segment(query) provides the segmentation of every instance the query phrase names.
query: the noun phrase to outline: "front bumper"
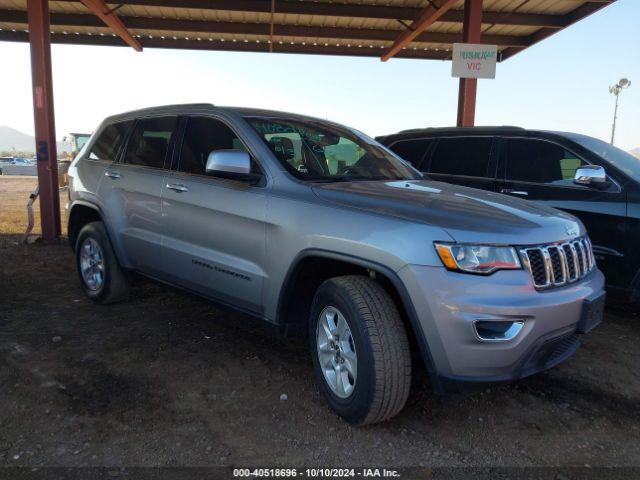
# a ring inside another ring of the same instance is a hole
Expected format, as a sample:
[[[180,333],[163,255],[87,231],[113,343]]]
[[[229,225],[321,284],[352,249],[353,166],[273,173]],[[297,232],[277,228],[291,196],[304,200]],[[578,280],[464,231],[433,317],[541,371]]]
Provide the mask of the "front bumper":
[[[457,273],[438,267],[408,265],[398,272],[412,300],[421,333],[427,344],[431,373],[437,378],[440,393],[460,392],[490,384],[513,381],[557,365],[576,351],[580,343],[577,333],[585,299],[595,297],[603,292],[604,278],[599,270],[594,270],[578,282],[558,288],[541,291],[534,290],[529,273],[523,270],[511,271],[500,271],[488,276],[481,276]],[[518,334],[509,341],[490,342],[479,339],[473,323],[480,321],[489,322],[522,321],[523,325]]]

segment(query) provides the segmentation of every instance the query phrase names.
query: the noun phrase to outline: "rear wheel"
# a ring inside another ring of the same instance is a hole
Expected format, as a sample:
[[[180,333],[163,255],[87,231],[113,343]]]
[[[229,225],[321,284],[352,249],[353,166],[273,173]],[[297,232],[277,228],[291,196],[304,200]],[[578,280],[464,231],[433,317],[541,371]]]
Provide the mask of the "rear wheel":
[[[97,303],[106,304],[113,303],[126,299],[129,292],[129,283],[125,273],[119,265],[103,223],[96,221],[87,224],[81,229],[76,242],[75,252],[78,271],[82,287],[89,298]]]
[[[309,325],[310,346],[315,372],[322,391],[332,409],[350,423],[362,425],[387,420],[400,412],[407,400],[411,379],[411,361],[408,339],[396,305],[382,286],[370,278],[362,276],[343,276],[325,281],[319,288],[314,298]]]

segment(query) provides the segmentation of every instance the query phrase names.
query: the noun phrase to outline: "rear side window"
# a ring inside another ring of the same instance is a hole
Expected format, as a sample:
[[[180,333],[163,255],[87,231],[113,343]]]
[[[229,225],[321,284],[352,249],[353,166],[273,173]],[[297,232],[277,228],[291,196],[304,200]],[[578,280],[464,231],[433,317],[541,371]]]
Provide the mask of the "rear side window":
[[[432,139],[414,139],[410,140],[403,140],[395,143],[389,148],[396,154],[409,162],[416,168],[420,169],[420,165],[425,154],[434,140]]]
[[[142,119],[137,121],[128,143],[122,162],[129,164],[157,168],[163,168],[169,161],[168,155],[170,142],[176,127],[178,117],[173,116],[169,117],[161,117]]]
[[[452,137],[448,138],[440,138],[431,159],[429,173],[453,175],[477,177],[494,177],[487,173],[493,141],[491,137]]]
[[[220,121],[213,118],[205,117],[191,117],[187,119],[187,124],[182,144],[180,156],[179,171],[187,173],[202,175],[206,175],[206,164],[209,154],[215,150],[231,149],[248,151],[243,143],[238,137],[227,125]]]
[[[124,121],[106,126],[101,132],[91,148],[89,155],[89,159],[100,160],[114,161],[119,149],[123,142],[127,133],[132,125],[133,121]]]
[[[534,139],[507,139],[507,158],[506,179],[511,180],[546,184],[573,185],[573,180],[576,170],[586,163],[556,143]]]

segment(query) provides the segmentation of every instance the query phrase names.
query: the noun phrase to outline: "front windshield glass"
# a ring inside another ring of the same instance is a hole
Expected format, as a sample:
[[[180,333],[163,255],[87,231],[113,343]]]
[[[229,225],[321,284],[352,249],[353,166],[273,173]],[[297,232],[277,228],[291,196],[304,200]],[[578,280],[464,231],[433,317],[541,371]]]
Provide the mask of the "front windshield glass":
[[[353,131],[322,122],[297,120],[283,118],[247,117],[247,121],[257,132],[285,168],[299,179],[311,181],[399,180],[412,180],[422,178],[420,173],[405,162],[392,154],[372,140],[357,134]]]
[[[572,135],[571,139],[606,160],[620,170],[635,180],[640,182],[640,160],[632,155],[618,148],[598,139],[581,135]]]

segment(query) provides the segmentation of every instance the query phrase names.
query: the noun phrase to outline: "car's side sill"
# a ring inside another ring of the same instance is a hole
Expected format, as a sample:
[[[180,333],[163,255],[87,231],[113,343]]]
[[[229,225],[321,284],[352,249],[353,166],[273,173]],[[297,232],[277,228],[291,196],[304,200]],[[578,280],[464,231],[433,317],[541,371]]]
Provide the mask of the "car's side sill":
[[[165,280],[144,272],[130,270],[129,272],[146,278],[152,281],[182,292],[207,300],[215,307],[229,312],[236,313],[256,319],[261,320],[273,325],[277,324],[264,315],[246,308],[228,302],[215,297],[210,296],[189,288]]]

